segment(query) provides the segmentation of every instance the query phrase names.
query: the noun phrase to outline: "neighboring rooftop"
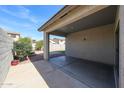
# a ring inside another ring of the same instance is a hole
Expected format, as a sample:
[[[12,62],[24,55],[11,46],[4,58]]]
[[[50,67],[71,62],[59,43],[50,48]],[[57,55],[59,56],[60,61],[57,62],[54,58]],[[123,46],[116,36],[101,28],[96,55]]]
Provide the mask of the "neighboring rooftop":
[[[8,34],[15,34],[20,35],[20,33],[18,32],[13,32],[7,31]]]
[[[52,38],[54,39],[51,39],[49,40],[55,42],[59,44],[59,42],[62,42],[66,40],[64,39]]]
[[[0,26],[0,30],[4,30],[5,31],[9,34],[16,34],[20,35],[20,33],[18,32],[14,32],[4,29],[1,27]]]

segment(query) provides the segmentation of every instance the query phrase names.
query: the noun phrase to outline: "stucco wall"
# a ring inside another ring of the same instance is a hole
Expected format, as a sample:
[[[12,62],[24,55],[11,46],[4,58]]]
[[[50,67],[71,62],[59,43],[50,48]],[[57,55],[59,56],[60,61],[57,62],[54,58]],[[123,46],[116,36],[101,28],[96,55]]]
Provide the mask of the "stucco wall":
[[[13,59],[12,52],[11,50],[13,46],[13,42],[11,38],[9,38],[7,34],[4,30],[0,28],[0,87],[4,81],[4,79],[5,79],[9,69],[11,60]]]
[[[84,59],[91,60],[104,63],[107,64],[114,64],[114,36],[113,25],[111,24],[103,26],[102,26],[95,28],[90,29],[83,31],[81,31],[69,34],[66,39],[66,55],[69,56],[80,58]],[[83,39],[86,38],[86,40]]]
[[[124,88],[124,5],[121,5],[120,8],[119,16],[120,18],[120,30],[119,35],[120,37],[119,40],[120,38],[119,43],[119,87],[120,87]]]

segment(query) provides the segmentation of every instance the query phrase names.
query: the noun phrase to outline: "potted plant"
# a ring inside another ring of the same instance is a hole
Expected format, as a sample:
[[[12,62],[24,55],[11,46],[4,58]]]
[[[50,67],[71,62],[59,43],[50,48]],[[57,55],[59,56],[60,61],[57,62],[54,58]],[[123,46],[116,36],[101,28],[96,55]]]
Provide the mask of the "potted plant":
[[[12,60],[11,62],[11,66],[15,66],[19,64],[19,59],[17,55],[16,56],[16,52],[13,52],[14,58],[13,62]]]
[[[11,66],[15,66],[19,64],[19,60],[15,60],[11,61]]]
[[[29,43],[21,42],[17,41],[19,42],[14,42],[13,54],[14,56],[14,61],[12,61],[12,64],[17,65],[17,64],[26,60],[29,60],[29,57],[27,56],[33,55],[31,53],[32,49],[32,45]]]

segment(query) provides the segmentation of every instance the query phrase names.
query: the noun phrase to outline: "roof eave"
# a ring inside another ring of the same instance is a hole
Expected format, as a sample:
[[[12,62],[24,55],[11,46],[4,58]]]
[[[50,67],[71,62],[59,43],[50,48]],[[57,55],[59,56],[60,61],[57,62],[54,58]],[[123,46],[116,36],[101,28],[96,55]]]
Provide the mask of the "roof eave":
[[[62,16],[62,15],[59,15],[59,14],[61,14],[62,11],[67,11],[71,7],[75,5],[67,5],[63,7],[62,9],[57,12],[54,16],[50,18],[45,24],[43,24],[40,28],[38,28],[38,30],[39,32],[44,31],[44,29],[48,26],[50,22],[52,23],[53,22]],[[59,17],[57,17],[59,15]],[[63,13],[63,14],[65,14]],[[68,11],[69,12],[69,11]],[[57,17],[57,18],[56,17]]]

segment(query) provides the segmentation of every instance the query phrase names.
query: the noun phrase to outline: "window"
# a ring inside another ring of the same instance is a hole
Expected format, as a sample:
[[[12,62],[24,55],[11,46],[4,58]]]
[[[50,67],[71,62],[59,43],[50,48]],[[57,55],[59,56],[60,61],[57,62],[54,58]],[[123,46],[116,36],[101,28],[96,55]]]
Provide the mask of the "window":
[[[11,35],[12,38],[16,38],[16,35],[12,34]]]

